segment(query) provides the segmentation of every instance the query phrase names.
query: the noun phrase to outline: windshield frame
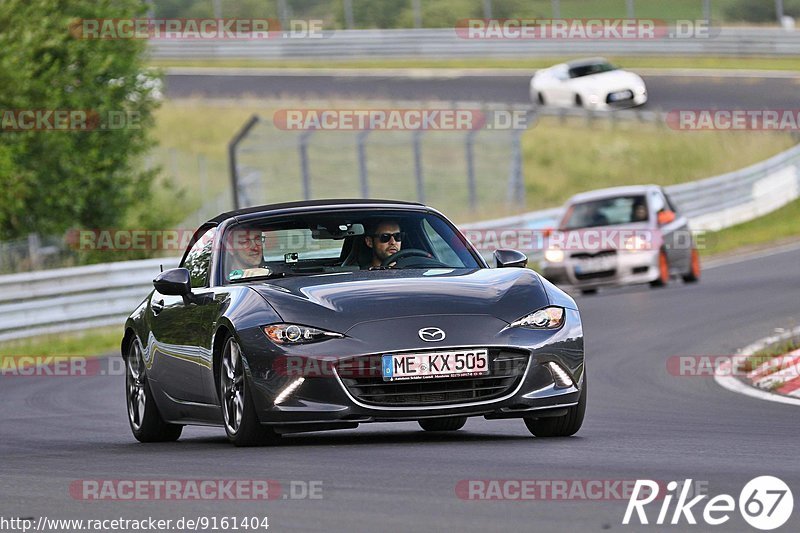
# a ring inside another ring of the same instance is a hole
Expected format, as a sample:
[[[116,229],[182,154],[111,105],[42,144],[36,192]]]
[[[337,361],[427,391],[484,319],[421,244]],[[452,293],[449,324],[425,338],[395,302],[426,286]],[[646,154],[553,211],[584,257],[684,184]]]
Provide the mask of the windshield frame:
[[[405,215],[431,216],[438,219],[455,234],[459,242],[478,266],[468,266],[463,268],[471,270],[478,268],[490,268],[484,259],[456,226],[444,215],[438,211],[426,206],[413,207],[390,205],[382,206],[366,205],[356,205],[338,206],[334,204],[322,208],[318,206],[294,208],[284,210],[256,212],[245,215],[233,216],[220,224],[217,233],[219,240],[212,258],[210,286],[219,286],[248,285],[244,280],[233,284],[227,279],[224,272],[225,264],[223,243],[227,237],[230,230],[241,225],[256,222],[267,224],[271,221],[279,221],[288,217],[321,215],[363,213],[373,212],[377,214],[385,213],[389,217],[394,216],[401,217]],[[297,273],[296,276],[316,275],[324,273]],[[254,276],[253,283],[259,283],[265,281]],[[417,269],[408,267],[401,270],[415,270]]]
[[[646,193],[632,193],[630,194],[621,194],[610,196],[601,197],[570,203],[567,208],[558,226],[559,231],[571,231],[594,228],[636,224],[650,224],[650,204]],[[576,209],[580,206],[585,206],[591,204],[603,204],[601,203],[621,199],[634,198],[632,205],[636,205],[640,199],[642,204],[647,208],[648,216],[646,220],[630,220],[626,222],[617,222],[606,224],[596,225],[598,224],[574,226],[572,227],[567,225],[568,221],[573,217]]]

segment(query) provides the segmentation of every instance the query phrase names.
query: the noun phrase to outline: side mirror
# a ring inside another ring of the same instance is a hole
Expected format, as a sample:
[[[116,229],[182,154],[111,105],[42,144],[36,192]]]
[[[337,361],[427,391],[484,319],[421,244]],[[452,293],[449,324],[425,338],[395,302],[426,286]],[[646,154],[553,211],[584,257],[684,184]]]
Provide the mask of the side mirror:
[[[191,281],[189,271],[185,268],[173,268],[165,271],[159,274],[153,281],[156,290],[160,293],[166,295],[185,296],[191,293]]]
[[[665,209],[666,210],[659,211],[657,215],[657,221],[659,225],[664,225],[668,224],[672,222],[676,219],[676,215],[673,211]]]
[[[497,268],[516,267],[524,268],[526,266],[528,259],[526,255],[516,250],[506,249],[498,249],[493,253]]]

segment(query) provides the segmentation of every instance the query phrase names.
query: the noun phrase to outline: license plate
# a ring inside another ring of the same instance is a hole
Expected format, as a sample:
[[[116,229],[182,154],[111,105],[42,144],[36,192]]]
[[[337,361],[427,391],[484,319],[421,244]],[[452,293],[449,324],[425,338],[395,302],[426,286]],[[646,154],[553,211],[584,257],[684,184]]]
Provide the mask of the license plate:
[[[631,91],[625,91],[617,92],[609,94],[608,98],[611,102],[628,99],[632,98],[633,95]]]
[[[614,260],[606,258],[598,258],[594,259],[587,259],[582,261],[574,267],[577,274],[601,272],[613,269],[615,266]]]
[[[416,379],[429,379],[443,377],[451,378],[462,377],[471,377],[489,374],[489,360],[487,348],[477,349],[435,352],[415,354],[386,354],[382,356],[382,373],[384,381],[392,381]]]

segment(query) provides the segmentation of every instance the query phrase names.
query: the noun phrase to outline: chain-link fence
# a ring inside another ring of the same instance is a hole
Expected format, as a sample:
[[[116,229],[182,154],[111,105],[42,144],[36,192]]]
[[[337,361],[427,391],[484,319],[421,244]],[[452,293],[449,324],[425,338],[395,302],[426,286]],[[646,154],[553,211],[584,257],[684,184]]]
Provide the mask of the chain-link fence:
[[[260,117],[238,143],[235,152],[235,188],[236,204],[241,207],[295,200],[326,198],[388,198],[422,202],[442,210],[457,220],[474,220],[517,212],[525,208],[525,200],[519,139],[525,128],[493,128],[501,120],[490,110],[463,110],[480,117],[482,127],[446,130],[402,129],[283,129],[269,116]],[[380,112],[403,116],[427,111],[416,108],[399,108]],[[516,111],[518,121],[529,119],[525,111]],[[335,113],[355,110],[330,110]]]

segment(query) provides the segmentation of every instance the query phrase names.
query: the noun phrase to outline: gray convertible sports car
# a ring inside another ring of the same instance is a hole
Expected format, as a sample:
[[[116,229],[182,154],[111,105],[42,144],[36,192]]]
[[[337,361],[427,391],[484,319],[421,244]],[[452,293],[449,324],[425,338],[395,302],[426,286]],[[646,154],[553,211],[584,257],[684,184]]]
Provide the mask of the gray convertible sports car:
[[[154,281],[155,289],[134,311],[126,323],[121,352],[126,361],[128,418],[134,435],[140,441],[177,440],[186,424],[221,425],[236,446],[274,443],[285,433],[358,427],[362,423],[414,420],[426,431],[460,430],[468,417],[482,416],[488,419],[521,418],[536,437],[573,435],[582,425],[586,403],[586,379],[581,318],[573,299],[526,267],[526,256],[511,250],[495,251],[496,268],[491,269],[453,224],[437,211],[421,204],[381,200],[321,200],[249,208],[222,214],[199,227],[178,268],[163,272]]]

